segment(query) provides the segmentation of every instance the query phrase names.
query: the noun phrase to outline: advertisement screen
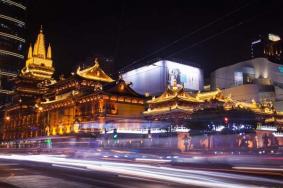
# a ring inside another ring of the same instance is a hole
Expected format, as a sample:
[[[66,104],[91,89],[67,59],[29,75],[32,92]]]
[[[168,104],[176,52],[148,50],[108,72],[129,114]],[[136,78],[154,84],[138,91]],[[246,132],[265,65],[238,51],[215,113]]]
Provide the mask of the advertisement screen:
[[[131,83],[131,87],[138,93],[143,95],[147,93],[151,95],[158,95],[163,92],[166,86],[165,73],[165,67],[163,63],[159,61],[150,65],[143,66],[141,67],[122,74],[122,78],[128,83]]]
[[[167,81],[169,85],[173,86],[174,82],[176,81],[177,84],[182,85],[185,89],[194,90],[198,90],[202,89],[202,74],[200,69],[198,68],[182,64],[177,63],[170,61],[166,61],[167,73],[168,77],[168,81]]]
[[[173,86],[175,81],[180,85],[181,85],[187,90],[203,90],[203,80],[202,71],[198,68],[187,65],[182,64],[166,60],[161,60],[149,65],[143,66],[127,72],[123,74],[122,73],[122,77],[127,83],[131,83],[131,86],[137,93],[142,94],[148,93],[149,95],[154,96],[159,95],[164,92],[168,85]]]

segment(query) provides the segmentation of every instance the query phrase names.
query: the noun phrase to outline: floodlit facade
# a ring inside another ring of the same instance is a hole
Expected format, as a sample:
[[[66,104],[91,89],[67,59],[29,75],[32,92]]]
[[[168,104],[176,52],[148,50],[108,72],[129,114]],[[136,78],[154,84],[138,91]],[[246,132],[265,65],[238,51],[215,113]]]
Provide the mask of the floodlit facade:
[[[29,48],[28,56],[24,67],[16,79],[15,82],[17,88],[12,101],[4,110],[5,113],[1,129],[1,138],[5,141],[30,138],[42,136],[79,135],[80,134],[98,134],[106,128],[140,128],[142,123],[141,119],[144,108],[144,98],[131,89],[123,80],[114,80],[110,77],[101,69],[98,61],[89,67],[83,69],[79,67],[69,78],[65,78],[55,81],[52,76],[54,72],[51,49],[50,44],[46,50],[44,35],[41,29],[33,48]]]
[[[191,66],[167,60],[161,60],[154,63],[134,69],[123,74],[122,73],[122,77],[127,83],[131,83],[131,87],[137,92],[142,95],[147,94],[152,96],[159,95],[165,91],[167,85],[172,85],[176,79],[178,85],[182,85],[186,91],[196,91],[203,90],[203,74],[201,69],[196,67]]]
[[[211,88],[214,89],[218,88],[222,89],[225,95],[231,95],[234,99],[242,101],[246,101],[255,100],[256,102],[271,101],[274,103],[275,108],[279,111],[283,110],[282,100],[283,86],[283,69],[282,65],[271,62],[268,58],[256,58],[250,60],[237,63],[236,64],[220,68],[215,71],[211,74]]]
[[[147,101],[148,107],[144,114],[146,116],[151,119],[169,119],[173,122],[178,123],[187,119],[192,119],[194,114],[203,112],[206,113],[205,110],[210,110],[210,113],[215,112],[219,110],[226,111],[230,111],[237,110],[249,112],[256,114],[260,117],[264,124],[265,119],[274,117],[274,120],[281,124],[283,120],[279,112],[276,112],[271,103],[267,102],[261,104],[257,103],[253,100],[247,102],[243,102],[236,100],[232,99],[231,96],[225,96],[220,89],[214,90],[216,91],[194,93],[186,92],[182,86],[178,86],[176,83],[172,86],[169,86],[163,94],[158,97],[154,97],[150,100]],[[209,122],[209,119],[204,119]],[[223,121],[222,117],[220,121]],[[223,117],[226,115],[222,115]]]
[[[198,129],[202,128],[210,132],[208,136],[203,133],[202,134],[194,135],[194,131],[185,132],[178,135],[179,139],[179,143],[184,144],[189,137],[193,137],[193,142],[185,147],[192,149],[199,149],[203,148],[210,149],[224,148],[229,149],[246,148],[256,148],[263,147],[263,140],[267,135],[262,136],[260,129],[263,127],[275,129],[266,133],[271,141],[275,140],[281,145],[283,144],[283,140],[271,133],[277,134],[277,131],[282,131],[283,119],[283,113],[275,110],[272,103],[266,101],[263,103],[257,103],[253,100],[246,102],[235,100],[229,96],[225,96],[223,91],[219,89],[214,91],[193,93],[184,91],[183,87],[175,85],[169,86],[163,94],[158,97],[154,97],[146,102],[147,104],[147,109],[144,113],[145,119],[152,120],[167,121],[172,123],[173,127],[183,126],[194,127]],[[244,136],[242,136],[241,132],[245,132]],[[254,130],[258,130],[255,134]],[[181,149],[183,152],[184,148]],[[220,132],[223,134],[218,134]]]

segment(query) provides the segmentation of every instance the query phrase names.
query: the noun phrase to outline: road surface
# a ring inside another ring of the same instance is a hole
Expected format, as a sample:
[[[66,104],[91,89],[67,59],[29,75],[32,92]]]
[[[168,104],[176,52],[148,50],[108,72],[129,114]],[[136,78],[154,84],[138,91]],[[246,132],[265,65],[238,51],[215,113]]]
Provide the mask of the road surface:
[[[283,187],[283,181],[278,178],[266,177],[258,175],[244,174],[240,174],[233,172],[223,172],[195,169],[182,169],[171,166],[140,164],[106,161],[93,161],[73,159],[63,157],[44,155],[0,155],[0,187],[33,188],[39,188],[43,187],[54,188],[86,188],[90,187],[99,188],[111,187],[132,188],[134,187],[141,188],[193,187],[237,188],[250,187]]]

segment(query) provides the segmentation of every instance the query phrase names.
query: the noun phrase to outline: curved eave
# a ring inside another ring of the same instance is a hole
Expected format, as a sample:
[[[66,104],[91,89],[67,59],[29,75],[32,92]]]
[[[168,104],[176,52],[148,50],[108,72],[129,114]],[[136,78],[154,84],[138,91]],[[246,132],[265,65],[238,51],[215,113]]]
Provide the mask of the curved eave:
[[[177,98],[183,101],[190,102],[201,103],[205,101],[201,100],[191,97],[187,97],[179,96]]]
[[[114,80],[109,76],[100,68],[98,63],[95,64],[95,65],[85,69],[81,70],[80,67],[77,69],[76,74],[81,77],[87,79],[98,81],[110,83],[114,81],[116,80]],[[96,76],[91,74],[92,73],[95,71],[98,71],[100,74],[100,76]]]
[[[172,100],[180,100],[188,102],[199,103],[201,103],[205,101],[201,100],[191,97],[185,96],[186,97],[182,96],[176,95],[178,96],[173,96],[162,98],[163,99],[157,98],[153,100],[147,101],[148,104],[153,104],[165,102]]]
[[[111,77],[107,78],[104,78],[93,76],[88,75],[80,74],[77,73],[77,75],[85,79],[87,79],[97,81],[105,82],[110,83],[116,81],[110,78]]]
[[[144,115],[154,115],[163,114],[175,112],[179,112],[192,113],[194,109],[193,108],[189,108],[180,106],[175,106],[171,107],[170,109],[170,107],[162,109],[152,110],[143,112]]]
[[[221,93],[221,90],[217,89],[216,91],[205,92],[201,93],[197,93],[196,96],[198,98],[201,100],[208,100],[213,98],[217,98],[216,96]]]
[[[63,101],[68,99],[70,99],[66,97],[66,98],[57,99],[53,100],[50,100],[46,101],[40,103],[43,105],[54,104],[54,103]]]
[[[172,100],[176,98],[176,96],[171,96],[167,97],[161,98],[160,97],[147,101],[148,104],[155,104],[165,102]]]

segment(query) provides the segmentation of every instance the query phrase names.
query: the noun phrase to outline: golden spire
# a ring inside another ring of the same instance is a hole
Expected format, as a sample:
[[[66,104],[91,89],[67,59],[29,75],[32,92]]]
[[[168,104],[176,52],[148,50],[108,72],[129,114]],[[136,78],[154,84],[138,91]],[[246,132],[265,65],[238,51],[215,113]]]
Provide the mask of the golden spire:
[[[28,52],[28,59],[32,58],[32,52],[33,54],[32,49],[32,45],[30,44]]]
[[[99,67],[99,63],[98,58],[95,58],[95,66]]]
[[[46,56],[46,51],[44,37],[43,31],[41,25],[40,31],[35,42],[34,47],[33,49],[32,46],[29,47],[28,56],[25,67],[23,68],[21,72],[22,76],[26,76],[34,78],[32,79],[43,80],[52,79],[52,76],[54,72],[54,67],[52,66],[53,62],[51,58],[52,56],[50,43],[47,50],[47,59]]]
[[[50,43],[49,42],[47,53],[47,59],[51,59],[52,58],[51,47]]]
[[[44,59],[46,58],[46,54],[45,43],[43,31],[42,26],[41,27],[40,32],[37,37],[37,39],[34,46],[35,46],[34,49],[34,55],[36,55],[41,58],[45,58]]]
[[[33,55],[36,56],[37,56],[38,52],[38,50],[37,39],[35,43],[34,42]],[[38,38],[38,37],[37,36],[37,38]]]

